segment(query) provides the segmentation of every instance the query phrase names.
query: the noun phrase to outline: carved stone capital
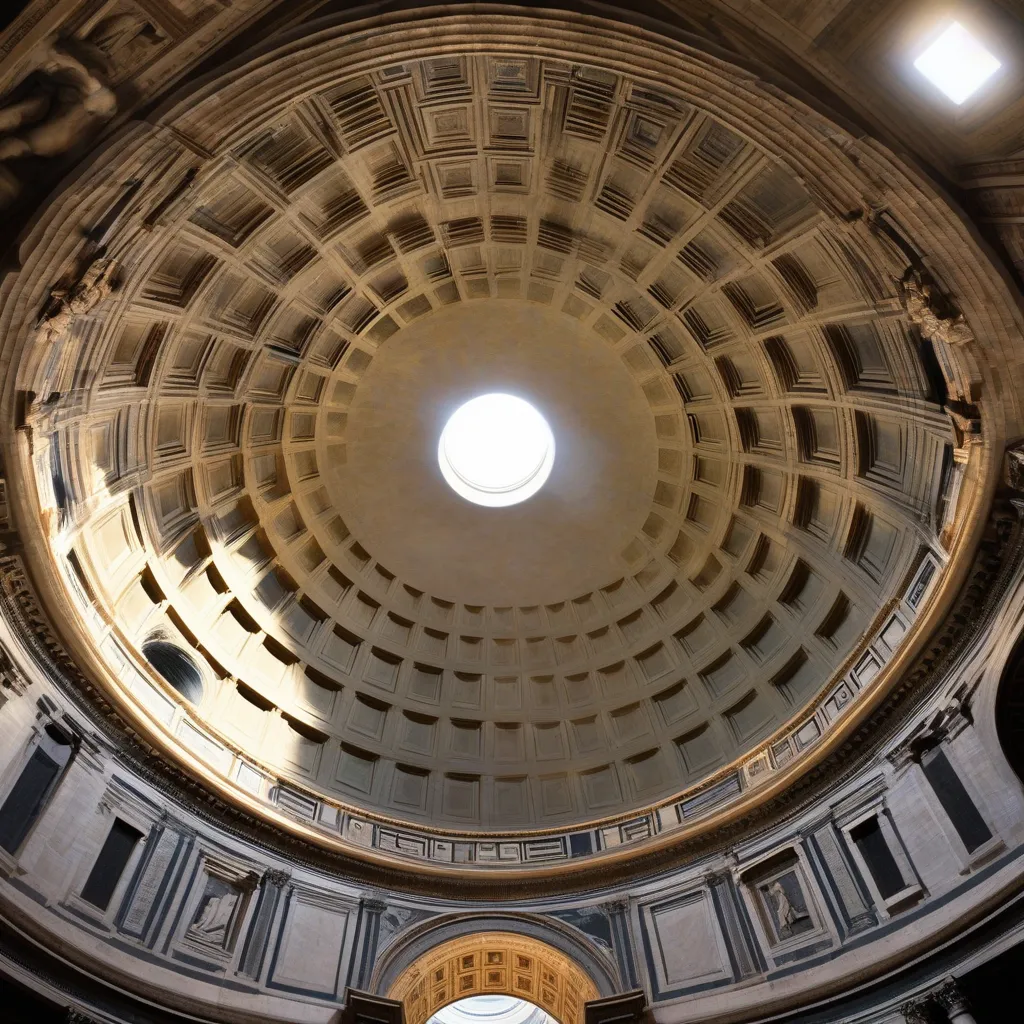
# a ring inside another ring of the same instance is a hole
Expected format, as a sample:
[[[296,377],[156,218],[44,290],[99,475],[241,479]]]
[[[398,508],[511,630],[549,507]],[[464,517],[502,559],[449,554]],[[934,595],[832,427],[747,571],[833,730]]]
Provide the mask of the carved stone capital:
[[[280,869],[270,869],[264,872],[263,879],[263,884],[275,887],[281,890],[291,879],[291,875],[288,871]]]
[[[970,1003],[955,979],[950,979],[933,995],[936,1001],[951,1019],[960,1014],[970,1013]]]
[[[928,1010],[930,1000],[926,997],[909,1000],[900,1006],[900,1012],[904,1018],[906,1024],[931,1024],[931,1019]]]
[[[620,913],[628,916],[630,908],[630,903],[628,898],[618,898],[608,901],[603,905],[608,916]]]
[[[170,815],[166,822],[166,828],[188,841],[195,841],[198,837],[198,832],[195,827],[184,823]]]
[[[370,893],[364,895],[361,899],[361,906],[369,913],[382,914],[387,908],[387,904],[380,894],[374,893]]]

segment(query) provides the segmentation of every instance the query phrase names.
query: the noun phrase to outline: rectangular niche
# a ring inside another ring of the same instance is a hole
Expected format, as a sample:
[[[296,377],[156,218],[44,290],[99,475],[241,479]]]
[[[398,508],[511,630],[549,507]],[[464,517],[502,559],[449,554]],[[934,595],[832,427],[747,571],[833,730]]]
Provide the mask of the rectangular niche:
[[[740,876],[742,893],[766,945],[778,963],[787,962],[802,955],[808,955],[819,947],[818,943],[828,934],[819,907],[819,895],[811,880],[810,872],[799,847],[792,847],[781,851],[744,870]]]

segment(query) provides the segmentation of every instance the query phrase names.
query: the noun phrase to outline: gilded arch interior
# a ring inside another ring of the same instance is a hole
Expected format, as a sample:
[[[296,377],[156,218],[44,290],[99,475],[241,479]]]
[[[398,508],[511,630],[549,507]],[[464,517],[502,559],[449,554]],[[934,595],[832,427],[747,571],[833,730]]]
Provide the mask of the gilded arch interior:
[[[478,994],[502,994],[521,998],[538,1005],[562,1024],[583,1024],[583,1003],[600,997],[597,985],[580,967],[564,953],[538,939],[515,933],[484,932],[448,940],[428,951],[403,970],[385,994],[404,1003],[407,1024],[424,1024],[436,1011],[457,1000]]]

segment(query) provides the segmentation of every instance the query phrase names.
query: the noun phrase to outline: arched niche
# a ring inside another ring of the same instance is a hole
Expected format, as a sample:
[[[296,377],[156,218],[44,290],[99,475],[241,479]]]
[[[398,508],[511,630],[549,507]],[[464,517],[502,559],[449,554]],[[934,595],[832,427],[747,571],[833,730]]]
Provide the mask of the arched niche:
[[[201,703],[204,690],[202,674],[191,657],[174,644],[164,640],[149,640],[143,645],[142,652],[153,668],[179,693],[187,700],[194,704]]]
[[[397,971],[384,972],[390,976],[384,995],[403,1003],[406,1024],[425,1024],[434,1013],[448,1005],[473,995],[508,995],[526,1000],[543,1009],[561,1024],[583,1024],[585,1004],[604,995],[594,979],[579,962],[551,944],[533,936],[511,931],[478,931],[446,939],[422,953]]]
[[[996,696],[995,717],[997,735],[1004,756],[1019,780],[1024,784],[1024,635],[1018,641],[1003,671]]]

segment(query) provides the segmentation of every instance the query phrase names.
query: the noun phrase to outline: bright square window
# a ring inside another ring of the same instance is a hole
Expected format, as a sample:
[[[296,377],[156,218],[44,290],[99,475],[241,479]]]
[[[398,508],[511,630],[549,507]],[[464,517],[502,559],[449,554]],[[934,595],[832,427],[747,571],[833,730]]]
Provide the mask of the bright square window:
[[[914,62],[914,66],[955,104],[960,105],[977,92],[1001,66],[1001,62],[994,56],[959,22],[953,22]]]

